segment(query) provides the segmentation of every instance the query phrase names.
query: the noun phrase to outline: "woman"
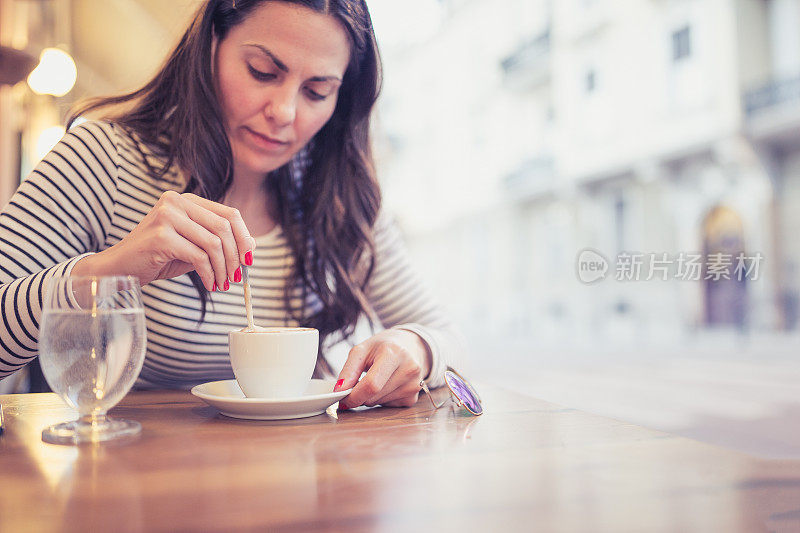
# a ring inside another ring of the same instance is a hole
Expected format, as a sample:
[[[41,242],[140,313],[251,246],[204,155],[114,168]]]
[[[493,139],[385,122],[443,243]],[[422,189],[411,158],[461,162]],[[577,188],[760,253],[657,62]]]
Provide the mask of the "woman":
[[[115,109],[107,120],[74,126],[22,184],[0,217],[3,326],[0,330],[0,376],[9,374],[35,357],[43,284],[54,275],[134,274],[141,280],[148,327],[148,353],[137,385],[144,387],[187,387],[207,381],[233,377],[227,352],[227,331],[244,326],[240,264],[249,264],[257,324],[315,326],[329,342],[351,335],[359,316],[368,315],[389,328],[350,349],[335,388],[355,388],[340,406],[378,405],[407,406],[416,402],[423,378],[433,385],[441,384],[445,361],[457,347],[451,328],[410,271],[397,231],[380,211],[380,195],[370,154],[369,116],[379,90],[380,63],[370,18],[364,0],[208,0],[160,71],[144,88],[127,95],[92,102],[74,115]],[[333,375],[322,350],[315,373]]]

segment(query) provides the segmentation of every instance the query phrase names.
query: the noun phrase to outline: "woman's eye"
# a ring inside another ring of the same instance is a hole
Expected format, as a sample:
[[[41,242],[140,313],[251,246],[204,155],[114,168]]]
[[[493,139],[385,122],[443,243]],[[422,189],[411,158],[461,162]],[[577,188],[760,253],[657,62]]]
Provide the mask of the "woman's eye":
[[[274,73],[264,72],[260,71],[249,65],[248,64],[248,69],[251,75],[256,79],[260,81],[266,81],[274,79],[276,77]]]
[[[311,89],[306,89],[308,95],[311,100],[317,101],[321,101],[327,98],[327,95],[322,95]]]

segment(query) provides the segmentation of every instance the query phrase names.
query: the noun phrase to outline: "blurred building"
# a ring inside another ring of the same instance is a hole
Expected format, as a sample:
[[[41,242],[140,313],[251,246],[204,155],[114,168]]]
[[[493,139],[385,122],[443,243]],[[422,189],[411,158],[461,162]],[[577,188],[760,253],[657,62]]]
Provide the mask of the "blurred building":
[[[438,26],[416,44],[383,45],[388,78],[381,109],[382,142],[380,162],[387,198],[406,228],[416,260],[474,340],[503,338],[537,342],[672,341],[707,329],[768,332],[796,328],[800,247],[791,237],[798,231],[800,196],[800,3],[795,0],[495,0],[440,1]],[[763,255],[758,278],[744,282],[675,279],[646,281],[647,263],[640,281],[615,281],[614,260],[621,253],[663,254],[726,252]],[[612,262],[606,280],[587,286],[576,278],[576,256],[589,246]]]
[[[417,263],[471,338],[587,343],[632,340],[672,340],[710,329],[771,332],[797,328],[800,284],[800,246],[793,238],[800,226],[800,1],[790,0],[368,0],[385,61],[385,85],[376,122],[378,164],[388,206],[399,216]],[[200,0],[0,0],[0,45],[20,50],[35,58],[44,47],[56,46],[71,53],[79,70],[74,90],[62,97],[32,94],[24,82],[0,85],[0,202],[4,202],[47,147],[42,132],[62,123],[70,104],[79,98],[136,89],[156,70]],[[717,250],[764,254],[759,279],[744,284],[680,281],[615,281],[614,262],[619,253],[671,254]],[[606,280],[589,285],[578,282],[575,258],[584,247],[599,251],[612,263]]]
[[[799,209],[800,193],[800,2],[793,0],[772,0],[768,2],[741,2],[750,11],[740,10],[740,48],[743,66],[742,88],[743,94],[743,132],[758,156],[760,165],[769,175],[773,186],[772,213],[774,233],[772,237],[776,244],[776,305],[781,310],[779,325],[787,329],[796,329],[798,325],[798,298],[800,286],[800,244],[794,237],[800,229]]]

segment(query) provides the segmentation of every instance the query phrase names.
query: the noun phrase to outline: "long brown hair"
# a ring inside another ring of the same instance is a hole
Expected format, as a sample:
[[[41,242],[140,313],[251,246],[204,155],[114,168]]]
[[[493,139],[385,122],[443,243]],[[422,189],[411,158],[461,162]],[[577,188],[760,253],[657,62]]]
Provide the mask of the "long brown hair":
[[[381,65],[370,16],[364,0],[277,0],[297,4],[336,18],[350,34],[351,54],[332,116],[307,146],[305,169],[300,176],[291,162],[265,175],[266,185],[279,206],[279,219],[295,259],[295,267],[287,282],[283,301],[288,313],[302,324],[319,329],[321,339],[336,331],[351,335],[362,311],[371,316],[364,291],[374,266],[373,228],[381,203],[370,147],[370,115],[381,86]],[[223,199],[233,180],[233,159],[212,74],[212,44],[214,35],[221,41],[256,8],[267,0],[208,0],[201,8],[160,71],[143,87],[128,94],[91,100],[71,113],[69,124],[80,115],[111,106],[124,106],[125,111],[118,111],[107,118],[136,133],[145,144],[165,155],[165,164],[149,171],[159,179],[176,163],[189,177],[185,190],[217,202]],[[290,304],[295,287],[302,287],[305,303],[310,290],[320,303],[310,315],[305,315],[305,309],[293,310]],[[203,321],[208,295],[195,271],[189,274],[201,297]]]

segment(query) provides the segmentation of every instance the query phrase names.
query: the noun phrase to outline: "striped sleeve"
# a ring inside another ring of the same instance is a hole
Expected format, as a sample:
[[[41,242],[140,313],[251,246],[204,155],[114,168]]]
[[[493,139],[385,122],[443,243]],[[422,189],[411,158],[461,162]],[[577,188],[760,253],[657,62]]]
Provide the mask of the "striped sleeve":
[[[425,379],[432,388],[444,385],[444,372],[448,365],[452,366],[464,348],[463,338],[425,286],[411,265],[405,245],[397,225],[385,213],[381,213],[375,225],[375,269],[366,289],[366,295],[384,327],[403,329],[417,333],[427,345],[432,355],[431,371]]]
[[[71,129],[21,184],[0,214],[0,303],[2,318],[0,326],[0,379],[19,369],[37,355],[38,337],[44,291],[47,281],[55,276],[69,274],[75,264],[86,255],[100,250],[105,243],[113,212],[116,191],[117,157],[112,124],[89,122]]]

